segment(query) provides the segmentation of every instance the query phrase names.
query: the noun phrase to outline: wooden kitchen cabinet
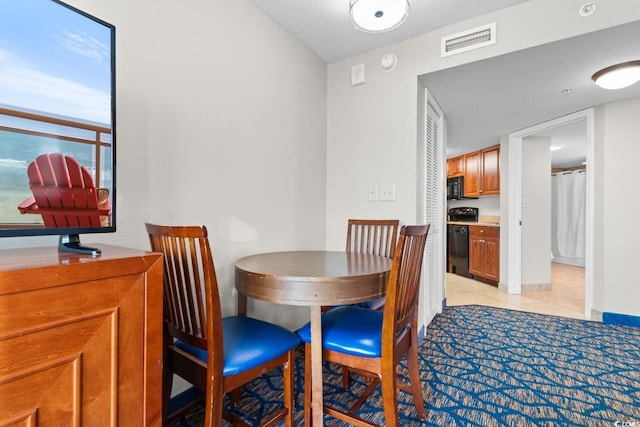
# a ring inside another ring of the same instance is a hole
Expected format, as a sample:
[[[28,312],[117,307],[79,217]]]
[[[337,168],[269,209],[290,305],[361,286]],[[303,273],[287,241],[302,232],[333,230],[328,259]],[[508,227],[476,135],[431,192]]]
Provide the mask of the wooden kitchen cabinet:
[[[464,155],[453,157],[454,158],[447,159],[447,178],[462,176],[465,174],[465,162]]]
[[[469,225],[469,272],[474,275],[474,278],[482,279],[497,286],[499,280],[500,263],[499,234],[500,232],[499,227]]]
[[[162,410],[162,256],[154,253],[100,245],[102,255],[94,258],[86,255],[58,253],[57,247],[7,250],[0,251],[0,425],[53,426],[160,426]]]
[[[500,170],[499,166],[500,160],[500,146],[496,145],[464,155],[464,195],[467,197],[476,197],[500,194]]]

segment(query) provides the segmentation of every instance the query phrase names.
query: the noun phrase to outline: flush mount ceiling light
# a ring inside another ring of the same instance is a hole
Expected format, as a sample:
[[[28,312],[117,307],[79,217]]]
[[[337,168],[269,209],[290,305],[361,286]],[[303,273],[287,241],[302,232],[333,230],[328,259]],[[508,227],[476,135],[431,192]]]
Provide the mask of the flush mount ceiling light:
[[[388,31],[398,27],[407,19],[409,11],[409,4],[408,0],[350,0],[350,17],[353,24],[358,30],[374,33]]]
[[[639,81],[640,81],[640,60],[637,60],[614,65],[603,69],[595,73],[592,77],[597,86],[607,89],[619,89],[627,87]]]

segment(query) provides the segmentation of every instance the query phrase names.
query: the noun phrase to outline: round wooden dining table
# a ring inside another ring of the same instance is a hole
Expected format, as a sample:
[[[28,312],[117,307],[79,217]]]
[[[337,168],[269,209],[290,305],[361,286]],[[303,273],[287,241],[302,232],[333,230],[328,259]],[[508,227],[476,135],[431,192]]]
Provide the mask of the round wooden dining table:
[[[253,255],[238,260],[235,265],[235,286],[238,292],[238,315],[247,315],[247,297],[280,304],[310,306],[311,333],[312,399],[312,425],[323,426],[321,306],[342,305],[374,300],[385,295],[387,276],[391,266],[391,260],[385,257],[366,254],[326,251],[292,251],[290,252],[276,252]]]

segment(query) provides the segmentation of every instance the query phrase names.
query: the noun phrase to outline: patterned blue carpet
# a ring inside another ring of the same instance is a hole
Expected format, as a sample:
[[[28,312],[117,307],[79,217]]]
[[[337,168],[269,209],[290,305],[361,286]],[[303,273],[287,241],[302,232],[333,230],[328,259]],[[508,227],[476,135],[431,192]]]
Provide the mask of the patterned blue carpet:
[[[456,306],[446,308],[430,325],[420,351],[420,368],[427,415],[427,421],[418,420],[410,394],[399,391],[399,408],[402,426],[608,426],[613,425],[640,426],[640,328],[628,327],[480,306]],[[238,408],[248,422],[258,425],[256,420],[279,404],[282,383],[281,374],[276,371],[255,381],[245,389]],[[352,388],[347,392],[342,388],[340,367],[326,364],[324,393],[325,401],[335,406],[348,407],[365,386],[361,378],[355,374]],[[384,425],[379,388],[358,413],[362,417]],[[296,425],[303,426],[302,397],[303,365],[300,351],[297,366],[297,401]],[[203,411],[201,406],[173,423],[172,427],[202,425]],[[325,415],[325,426],[344,426],[348,425]],[[404,363],[399,372],[403,375]]]

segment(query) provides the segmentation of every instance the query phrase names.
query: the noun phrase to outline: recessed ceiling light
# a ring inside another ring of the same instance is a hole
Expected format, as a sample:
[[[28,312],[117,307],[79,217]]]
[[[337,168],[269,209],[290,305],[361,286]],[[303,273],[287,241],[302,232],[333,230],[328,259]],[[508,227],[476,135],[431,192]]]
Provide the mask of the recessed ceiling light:
[[[596,5],[593,3],[585,3],[579,10],[579,15],[584,17],[589,16],[594,13],[596,9]]]
[[[551,145],[550,147],[550,151],[555,151],[559,150],[563,148],[563,146],[559,145]]]

